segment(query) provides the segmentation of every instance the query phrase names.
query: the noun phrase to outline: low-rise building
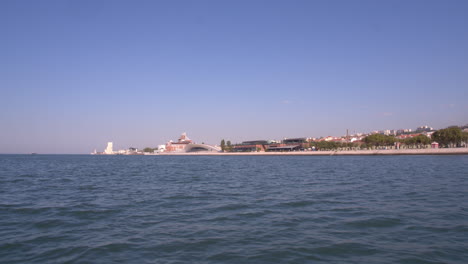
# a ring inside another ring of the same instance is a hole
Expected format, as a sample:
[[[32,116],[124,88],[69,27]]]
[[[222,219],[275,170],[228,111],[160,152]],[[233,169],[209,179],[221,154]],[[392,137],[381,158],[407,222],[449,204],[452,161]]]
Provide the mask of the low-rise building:
[[[232,151],[235,152],[252,152],[261,151],[265,151],[265,146],[261,144],[251,144],[249,145],[245,144],[242,144],[238,145],[234,145]]]
[[[256,152],[261,151],[259,152],[267,151],[271,152],[276,151],[292,151],[301,150],[309,148],[310,140],[309,138],[284,138],[280,144],[274,140],[261,140],[245,141],[239,144],[234,145],[232,149],[233,152]]]

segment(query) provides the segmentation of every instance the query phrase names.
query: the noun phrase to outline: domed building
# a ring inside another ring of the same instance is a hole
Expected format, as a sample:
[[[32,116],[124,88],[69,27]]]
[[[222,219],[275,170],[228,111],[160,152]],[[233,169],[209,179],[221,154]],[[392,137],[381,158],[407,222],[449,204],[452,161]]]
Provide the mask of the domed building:
[[[198,144],[194,143],[191,139],[190,140],[185,132],[184,132],[179,138],[177,142],[173,142],[172,140],[166,143],[165,150],[165,152],[181,153],[198,152],[221,152],[221,149],[218,147],[205,144]]]

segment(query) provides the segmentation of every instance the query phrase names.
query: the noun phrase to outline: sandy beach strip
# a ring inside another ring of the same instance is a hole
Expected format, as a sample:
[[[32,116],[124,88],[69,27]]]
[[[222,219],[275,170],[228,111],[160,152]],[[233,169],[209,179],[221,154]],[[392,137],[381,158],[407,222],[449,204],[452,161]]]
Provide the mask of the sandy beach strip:
[[[162,153],[157,154],[159,155],[176,155],[178,156],[183,155],[198,156],[202,155],[231,156],[297,156],[328,156],[367,155],[468,155],[468,148],[442,148],[438,149],[405,149],[393,150],[395,149],[387,150],[360,150],[338,151],[304,151],[282,152],[203,152],[181,153],[170,152]]]

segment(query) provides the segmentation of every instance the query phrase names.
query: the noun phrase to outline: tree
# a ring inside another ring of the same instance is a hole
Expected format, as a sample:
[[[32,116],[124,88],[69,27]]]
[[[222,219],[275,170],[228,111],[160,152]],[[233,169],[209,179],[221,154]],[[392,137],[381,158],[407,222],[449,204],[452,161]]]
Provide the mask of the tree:
[[[362,140],[368,145],[377,146],[390,146],[394,144],[395,140],[396,139],[392,136],[388,136],[380,134],[374,134],[366,137]]]
[[[432,139],[442,145],[449,147],[454,147],[461,143],[464,138],[461,128],[456,126],[452,126],[444,129],[441,129],[437,131],[432,135]]]
[[[230,140],[227,141],[227,146],[226,147],[227,151],[230,151],[228,152],[232,151],[232,145]]]
[[[420,135],[403,140],[403,143],[407,145],[415,145],[419,147],[426,145],[428,145],[431,143],[431,139],[428,137],[424,135],[420,134]]]
[[[153,153],[154,151],[154,149],[152,148],[147,147],[142,150],[145,152]]]
[[[462,139],[463,143],[464,141],[464,144],[465,148],[468,144],[468,132],[462,132],[463,141]]]
[[[226,147],[224,138],[223,140],[222,138],[220,145],[222,151],[225,151]]]
[[[311,149],[313,147],[318,150],[335,150],[341,147],[342,147],[346,146],[339,142],[327,141],[320,141],[316,142],[311,142],[310,145]]]

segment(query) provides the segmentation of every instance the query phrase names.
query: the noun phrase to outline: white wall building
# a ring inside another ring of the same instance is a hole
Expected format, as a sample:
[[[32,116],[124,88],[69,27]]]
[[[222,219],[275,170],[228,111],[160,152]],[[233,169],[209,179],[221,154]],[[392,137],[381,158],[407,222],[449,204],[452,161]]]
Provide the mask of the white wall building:
[[[113,154],[113,142],[108,142],[107,147],[104,151],[105,154]]]
[[[166,150],[166,145],[158,145],[158,149],[157,152],[160,153],[161,152],[165,152]]]

